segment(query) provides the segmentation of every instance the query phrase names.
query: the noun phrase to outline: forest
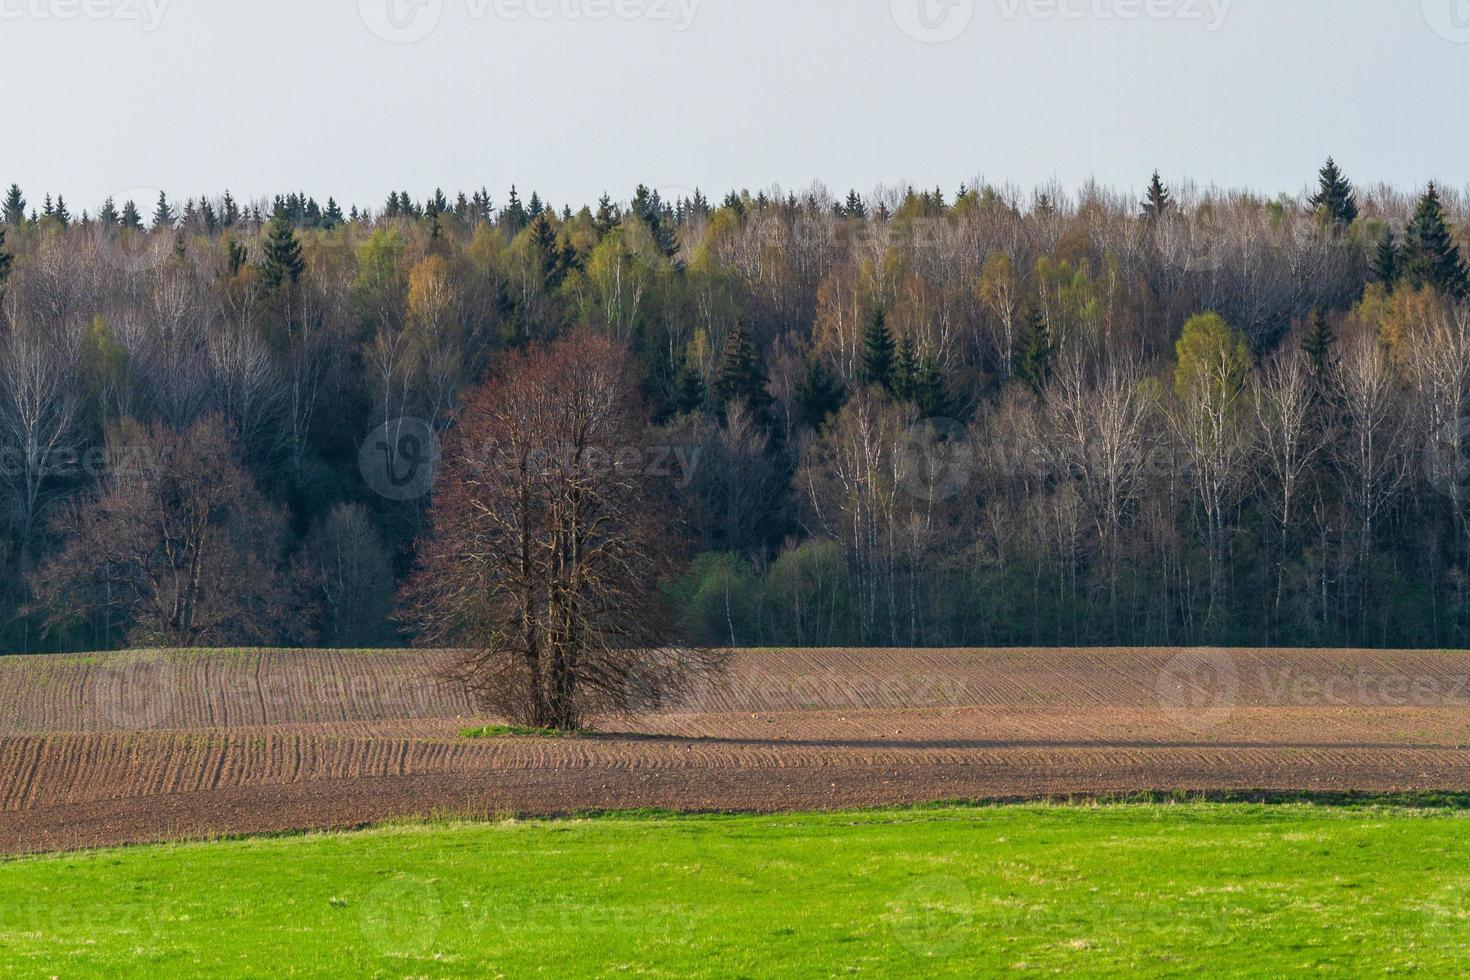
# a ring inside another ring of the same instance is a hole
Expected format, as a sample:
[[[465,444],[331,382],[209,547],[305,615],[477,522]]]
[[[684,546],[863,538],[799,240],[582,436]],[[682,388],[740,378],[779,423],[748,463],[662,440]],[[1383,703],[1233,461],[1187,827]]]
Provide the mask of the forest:
[[[109,201],[78,214],[62,196],[7,189],[0,236],[0,651],[26,652],[147,646],[304,645],[363,648],[423,642],[400,600],[418,565],[435,492],[395,493],[371,474],[379,434],[413,426],[449,445],[467,404],[496,401],[485,380],[515,354],[578,333],[604,337],[628,364],[646,425],[606,455],[647,468],[669,495],[671,517],[661,526],[680,556],[659,585],[683,639],[694,645],[959,647],[1027,645],[1463,647],[1470,644],[1470,220],[1465,197],[1442,187],[1359,187],[1330,159],[1299,194],[1268,195],[1152,179],[1141,197],[1095,185],[1025,191],[976,180],[954,190],[881,187],[873,191],[653,192],[576,207],[520,194],[395,192],[368,209],[294,193],[254,202],[223,195]]]

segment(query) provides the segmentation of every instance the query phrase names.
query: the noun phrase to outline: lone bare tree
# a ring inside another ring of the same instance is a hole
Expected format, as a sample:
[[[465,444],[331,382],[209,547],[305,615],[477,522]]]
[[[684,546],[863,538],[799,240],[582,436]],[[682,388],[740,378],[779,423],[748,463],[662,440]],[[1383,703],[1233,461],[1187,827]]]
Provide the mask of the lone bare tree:
[[[668,647],[672,635],[657,582],[671,569],[678,544],[646,443],[647,426],[627,352],[605,337],[584,333],[511,356],[494,378],[469,397],[447,446],[418,570],[405,590],[406,617],[416,628],[420,643],[465,648],[457,674],[486,707],[518,722],[569,731],[600,713],[627,713],[652,706],[686,689],[718,661],[712,655]]]

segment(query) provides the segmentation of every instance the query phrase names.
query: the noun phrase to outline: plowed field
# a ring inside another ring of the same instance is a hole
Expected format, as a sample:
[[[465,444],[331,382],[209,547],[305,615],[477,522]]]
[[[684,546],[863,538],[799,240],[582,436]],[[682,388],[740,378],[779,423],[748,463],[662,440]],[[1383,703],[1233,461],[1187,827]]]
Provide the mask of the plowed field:
[[[437,814],[553,814],[589,809],[784,810],[964,799],[1008,799],[1150,791],[1470,791],[1470,655],[1455,653],[1122,650],[841,651],[736,653],[726,676],[661,712],[632,722],[606,722],[602,734],[572,739],[464,739],[460,730],[487,722],[459,690],[438,680],[447,653],[262,652],[154,653],[0,659],[0,854],[227,834],[355,826],[394,818]]]

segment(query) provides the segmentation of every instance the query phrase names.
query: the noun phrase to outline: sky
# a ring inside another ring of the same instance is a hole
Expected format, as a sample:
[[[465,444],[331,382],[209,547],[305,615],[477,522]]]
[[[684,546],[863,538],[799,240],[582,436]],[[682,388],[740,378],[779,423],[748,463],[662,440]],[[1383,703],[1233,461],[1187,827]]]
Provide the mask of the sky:
[[[714,198],[734,187],[803,189],[818,180],[838,192],[906,182],[949,190],[975,176],[1028,189],[1054,180],[1073,188],[1089,178],[1139,193],[1156,167],[1171,181],[1297,194],[1331,153],[1359,185],[1382,181],[1411,189],[1432,178],[1463,189],[1470,177],[1470,0],[0,0],[0,82],[7,123],[0,145],[0,183],[18,182],[35,204],[46,191],[63,193],[74,213],[112,196],[145,200],[160,187],[177,199],[229,189],[244,199],[293,190],[376,208],[394,187],[415,193],[488,187],[499,204],[512,182],[559,205],[592,202],[605,190],[625,200],[639,182],[673,192],[699,187]]]

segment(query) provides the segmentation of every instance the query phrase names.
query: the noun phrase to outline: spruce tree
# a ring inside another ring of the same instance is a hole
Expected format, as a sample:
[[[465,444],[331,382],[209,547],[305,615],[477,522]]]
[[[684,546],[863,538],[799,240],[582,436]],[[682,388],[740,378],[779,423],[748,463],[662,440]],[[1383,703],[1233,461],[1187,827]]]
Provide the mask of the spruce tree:
[[[715,394],[722,405],[734,403],[744,405],[761,425],[768,423],[771,399],[766,389],[767,380],[761,366],[758,353],[753,342],[741,324],[737,324],[728,337],[724,346],[715,384]]]
[[[1039,394],[1043,391],[1050,377],[1054,350],[1048,326],[1044,317],[1039,309],[1033,308],[1026,316],[1026,339],[1015,374]]]
[[[69,224],[71,219],[71,215],[64,201],[64,197],[58,194],[54,211],[52,216],[62,228],[66,228]]]
[[[120,218],[113,198],[108,196],[99,212],[98,217],[98,221],[101,226],[108,229],[116,227],[120,223]]]
[[[914,384],[913,400],[922,417],[930,419],[947,418],[955,414],[954,406],[944,381],[937,359],[933,351],[926,350],[918,368]]]
[[[694,363],[687,363],[677,377],[673,401],[676,412],[680,414],[690,414],[704,409],[707,398],[707,387],[702,373]]]
[[[1319,306],[1313,313],[1302,341],[1302,349],[1307,359],[1308,369],[1312,378],[1314,395],[1319,395],[1325,390],[1336,364],[1335,339],[1328,316]]]
[[[1172,205],[1170,194],[1161,179],[1160,173],[1156,170],[1152,176],[1146,197],[1142,204],[1143,214],[1150,221],[1154,221],[1166,215]]]
[[[272,219],[262,248],[263,254],[260,268],[262,284],[269,293],[277,292],[287,285],[296,284],[306,267],[300,243],[286,214],[279,211]]]
[[[891,392],[895,398],[901,401],[910,401],[914,399],[920,366],[917,349],[911,334],[906,334],[899,345],[892,375]]]
[[[855,189],[849,192],[844,210],[846,216],[854,219],[863,220],[867,218],[867,209],[861,197]]]
[[[0,299],[5,295],[5,284],[11,274],[14,256],[5,247],[5,238],[6,232],[5,227],[0,226]]]
[[[6,225],[17,228],[26,222],[26,201],[18,185],[13,182],[6,194],[3,205],[3,219]]]
[[[874,385],[892,391],[895,356],[895,343],[886,323],[886,315],[882,307],[876,307],[864,332],[862,349],[859,355],[857,378],[861,384]]]
[[[241,218],[241,212],[237,203],[227,189],[222,199],[221,214],[221,222],[223,227],[228,229],[234,226]]]
[[[344,214],[334,198],[329,196],[326,209],[323,215],[323,227],[329,230],[345,223],[345,219]]]
[[[161,191],[152,219],[152,229],[156,231],[160,229],[173,229],[175,222],[175,214],[167,199],[165,192]]]
[[[812,357],[807,360],[803,377],[794,390],[794,405],[799,423],[815,431],[820,431],[827,421],[839,412],[846,399],[846,395],[840,380],[826,365],[820,357]]]
[[[120,226],[125,229],[133,231],[143,231],[143,225],[141,216],[134,202],[128,199],[125,203],[120,219]]]
[[[620,221],[618,210],[607,193],[603,193],[598,203],[598,207],[593,222],[599,238],[605,237]]]
[[[1399,278],[1400,268],[1399,251],[1394,234],[1391,230],[1385,230],[1379,242],[1374,256],[1370,264],[1371,272],[1375,279],[1384,285],[1387,291],[1392,292],[1396,286]]]
[[[1340,233],[1357,219],[1359,212],[1354,189],[1350,183],[1330,156],[1319,172],[1319,191],[1308,200],[1311,207],[1331,222],[1335,231]]]
[[[1406,230],[1401,257],[1400,276],[1412,288],[1433,287],[1444,295],[1458,299],[1470,297],[1470,275],[1451,232],[1436,185],[1431,182]]]

